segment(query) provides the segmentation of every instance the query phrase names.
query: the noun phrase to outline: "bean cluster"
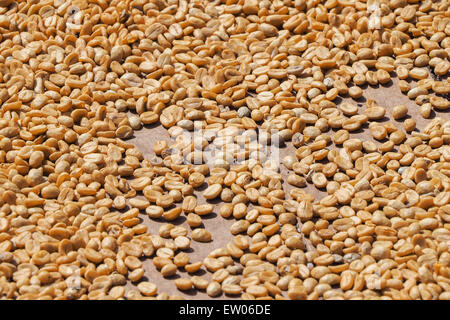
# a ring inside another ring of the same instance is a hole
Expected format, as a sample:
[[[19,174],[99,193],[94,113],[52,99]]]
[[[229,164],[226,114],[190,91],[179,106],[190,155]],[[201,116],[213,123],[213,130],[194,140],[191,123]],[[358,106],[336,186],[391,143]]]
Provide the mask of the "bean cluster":
[[[182,270],[188,274],[173,281],[179,291],[199,290],[214,298],[223,294],[249,299],[450,299],[450,124],[449,117],[450,21],[448,1],[420,0],[110,0],[0,0],[0,299],[175,299],[183,297],[160,292],[142,265],[147,258],[168,281]],[[208,232],[201,220],[215,211],[224,219],[235,219],[230,229],[232,240],[224,247],[216,248],[202,261],[190,261],[191,241],[205,243],[221,236]],[[161,124],[173,140],[155,142],[153,157],[147,158],[129,141],[137,130],[149,130]],[[384,101],[362,100],[366,87],[384,91],[389,85],[399,89],[419,112],[423,126],[411,116],[416,110]],[[265,152],[265,144],[276,140],[295,149],[278,163]],[[142,221],[143,215],[165,222],[154,235]],[[220,148],[211,165],[203,154],[210,147]],[[184,134],[199,130],[210,133],[198,137]],[[185,215],[188,228],[174,223]],[[323,192],[320,198],[310,192],[312,186]],[[197,203],[199,192],[207,203]]]

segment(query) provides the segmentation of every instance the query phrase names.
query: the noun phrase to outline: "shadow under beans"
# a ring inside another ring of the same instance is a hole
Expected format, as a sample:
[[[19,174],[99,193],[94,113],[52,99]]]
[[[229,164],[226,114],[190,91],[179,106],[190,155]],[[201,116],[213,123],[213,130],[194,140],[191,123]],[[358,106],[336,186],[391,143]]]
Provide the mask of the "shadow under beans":
[[[391,120],[389,117],[383,116],[384,117],[380,119],[373,122],[379,122],[381,125],[381,122],[386,122]]]
[[[433,119],[437,117],[444,116],[445,119],[449,119],[448,114],[450,113],[450,109],[443,110],[439,110],[438,108],[437,112],[435,109],[432,109],[430,113],[430,117],[427,119]]]
[[[175,274],[170,276],[164,277],[164,276],[162,277],[166,280],[170,280],[173,281],[182,277],[178,274]]]
[[[319,188],[315,186],[316,189],[322,192],[327,192],[327,191],[326,187]],[[327,177],[328,182],[327,181],[327,185],[330,180],[328,178]],[[313,186],[312,182],[311,183]]]
[[[343,98],[339,96],[338,96],[333,100],[336,105],[337,105],[343,102]]]
[[[198,294],[198,290],[193,288],[188,290],[183,290],[182,292],[187,295],[192,296],[194,296]]]
[[[208,220],[213,219],[219,216],[214,212],[212,212],[206,215],[201,216],[203,220]]]
[[[363,96],[360,97],[352,100],[355,100],[358,104],[362,104],[366,102],[367,101],[365,97]]]
[[[357,85],[363,90],[364,90],[368,88],[368,84],[366,81],[364,84],[360,85]]]
[[[398,79],[401,80],[405,81],[409,84],[412,84],[417,82],[418,81],[414,79],[407,77],[409,78],[403,79]]]
[[[435,119],[437,117],[437,113],[432,109],[430,113],[430,116],[427,118],[430,120]]]
[[[151,281],[145,274],[140,280],[139,278],[139,282],[144,281]],[[144,257],[144,259],[141,258],[140,260],[142,261],[146,259],[148,259]]]
[[[204,193],[202,192],[208,188],[208,186],[207,182],[203,182],[203,184],[198,187],[195,188],[195,191],[197,192]]]
[[[446,93],[448,94],[437,94],[436,92],[436,96],[449,100],[450,100],[450,94]],[[446,110],[442,110],[442,112],[447,111],[448,109]]]
[[[387,88],[391,87],[393,85],[393,81],[390,79],[389,81],[383,84],[381,84],[382,87]]]
[[[127,204],[124,208],[120,209],[114,209],[116,210],[122,214],[125,213],[131,209],[132,208],[128,205]]]
[[[190,273],[190,275],[199,276],[203,276],[207,274],[205,270],[201,269],[197,270],[196,272]],[[185,272],[188,272],[183,268],[182,270]]]
[[[161,124],[158,120],[157,122],[150,124],[143,124],[143,128],[148,129],[152,129],[157,128],[162,125]]]
[[[170,223],[177,226],[183,224],[186,220],[187,219],[183,216],[181,215],[176,218],[176,219],[169,221],[162,217],[158,218],[151,218],[150,216],[150,220],[159,223]]]
[[[376,139],[374,138],[372,139],[380,144],[382,144],[388,141],[389,141],[389,136],[388,134],[385,138],[381,139]]]
[[[211,204],[215,205],[219,204],[223,202],[220,198],[220,195],[219,197],[212,199],[208,199],[207,202]]]
[[[368,123],[363,123],[365,124],[362,124],[360,128],[356,130],[350,132],[348,133],[354,134],[358,134],[363,133],[367,128],[368,130]]]
[[[232,214],[228,217],[222,217],[221,215],[221,219],[228,220],[228,221],[232,220],[236,220],[235,219]],[[250,211],[250,209],[247,210]]]
[[[184,216],[180,215],[180,216],[175,219],[176,220],[169,221],[169,223],[173,223],[172,224],[177,226],[183,224],[186,220],[186,218]],[[165,220],[164,220],[164,221],[168,222]]]
[[[182,250],[181,249],[182,252],[187,253],[193,253],[194,251],[194,249],[190,248]]]
[[[394,118],[394,120],[399,123],[403,123],[404,121],[408,119],[412,119],[411,115],[407,114],[401,119],[395,120]]]

